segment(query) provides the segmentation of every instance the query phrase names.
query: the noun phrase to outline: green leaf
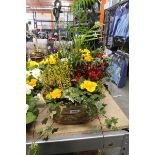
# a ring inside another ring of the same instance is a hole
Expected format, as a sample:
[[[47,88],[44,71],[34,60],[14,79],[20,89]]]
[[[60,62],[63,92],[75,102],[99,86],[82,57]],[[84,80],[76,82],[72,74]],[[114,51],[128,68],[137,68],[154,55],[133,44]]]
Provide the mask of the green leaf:
[[[27,112],[26,117],[26,124],[32,123],[32,122],[36,120],[37,116],[35,115],[31,112]]]
[[[117,130],[116,124],[118,123],[118,118],[112,117],[111,118],[107,118],[105,121],[105,124],[107,128],[111,128],[113,130]]]
[[[111,120],[112,121],[114,125],[118,123],[118,118],[116,118],[112,117]]]
[[[48,132],[52,132],[53,128],[49,126],[50,127],[47,127],[46,131]]]
[[[42,122],[42,124],[47,124],[48,118],[44,118]]]
[[[40,131],[37,133],[41,136],[43,133],[42,129],[41,131]]]
[[[47,141],[48,139],[48,135],[44,135],[43,140]]]
[[[32,143],[29,148],[28,153],[28,155],[37,155],[37,153],[38,153],[40,148],[38,144],[34,143]]]
[[[52,130],[52,134],[58,131],[58,128],[53,128]]]
[[[58,131],[58,128],[53,128],[50,126],[48,126],[46,130],[48,133],[52,133],[52,134]]]
[[[115,125],[114,127],[113,125],[112,130],[117,131],[118,129]]]

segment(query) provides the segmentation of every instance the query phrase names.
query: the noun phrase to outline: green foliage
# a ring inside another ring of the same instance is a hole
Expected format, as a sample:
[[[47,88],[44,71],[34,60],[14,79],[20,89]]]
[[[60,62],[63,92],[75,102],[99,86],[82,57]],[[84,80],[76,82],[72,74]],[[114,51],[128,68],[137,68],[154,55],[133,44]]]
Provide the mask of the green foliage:
[[[26,117],[26,124],[32,123],[32,122],[36,120],[37,116],[35,115],[31,112],[27,112]]]
[[[72,103],[76,104],[77,103],[81,105],[89,105],[93,103],[94,104],[101,100],[104,97],[100,94],[102,93],[98,90],[94,91],[96,92],[91,93],[85,90],[81,90],[78,86],[76,87],[69,87],[69,88],[64,90],[63,93],[62,99],[63,98],[68,99]]]
[[[99,100],[101,101],[98,101],[96,105],[98,110],[98,114],[104,116],[106,112],[105,107],[106,106],[103,101],[104,100]]]
[[[58,101],[47,101],[46,103],[48,106],[49,110],[51,113],[57,109],[59,109],[59,107],[63,105],[65,102],[61,100],[56,100]]]
[[[98,57],[96,56],[101,53],[103,54],[103,50],[101,46],[100,48],[98,48],[92,52],[92,56],[94,57]]]
[[[80,0],[76,1],[78,0],[73,0],[73,4],[71,8],[71,10],[74,10],[74,14],[77,15],[78,15],[79,3],[80,5],[80,12],[82,12],[86,7],[87,9],[88,5],[92,5],[98,0]]]
[[[34,88],[32,92],[32,95],[35,96],[39,93],[40,93],[43,87],[42,83],[38,80],[37,81],[36,86]]]
[[[104,150],[99,150],[98,153],[98,155],[107,155]]]
[[[39,113],[39,112],[37,105],[37,101],[39,100],[31,95],[26,95],[26,104],[30,105],[29,106],[29,108],[26,115],[26,124],[32,123],[32,122],[36,120]]]
[[[37,155],[37,153],[39,152],[39,148],[40,149],[38,144],[36,143],[32,143],[29,148],[28,155]]]
[[[46,124],[48,120],[48,118],[44,118],[42,122],[42,124]]]
[[[30,110],[32,106],[33,109],[36,104],[38,100],[38,99],[34,97],[31,95],[26,95],[26,103],[30,106],[29,108]]]
[[[100,25],[98,23],[100,22],[96,22],[94,26],[94,23],[87,23],[86,21],[88,20],[89,16],[88,12],[84,10],[94,4],[97,0],[80,0],[78,1],[74,0],[71,9],[71,13],[74,14],[75,18],[79,21],[80,21],[79,26],[75,25],[75,23],[70,23],[68,27],[67,28],[68,34],[70,39],[73,40],[73,49],[74,47],[77,51],[81,48],[87,48],[92,49],[94,46],[94,41],[92,45],[92,41],[98,40],[99,39],[100,31]],[[75,35],[78,31],[78,36],[75,36]],[[79,9],[80,7],[80,11]]]
[[[71,75],[72,75],[73,70],[74,72],[73,68],[76,68],[77,65],[82,63],[83,61],[81,59],[82,53],[77,50],[76,50],[72,48],[69,50],[68,50],[63,47],[59,53],[59,57],[62,58],[67,58],[68,60],[68,64],[69,64],[73,65],[70,67]]]
[[[58,128],[54,128],[51,126],[46,126],[44,129],[39,132],[38,133],[40,138],[42,138],[44,140],[48,140],[49,136],[49,135],[53,134],[58,131]]]
[[[83,94],[83,92],[79,89],[75,87],[71,87],[69,88],[64,90],[63,93],[63,98],[67,99],[73,103],[77,102],[80,103],[81,103],[82,100],[81,97]]]
[[[116,124],[118,123],[118,118],[112,117],[111,118],[107,118],[105,121],[105,123],[106,127],[110,129],[117,130]]]
[[[100,39],[98,38],[100,34],[99,35],[100,29],[98,22],[97,21],[93,27],[90,27],[90,26],[83,24],[85,23],[81,23],[80,27],[76,28],[77,27],[71,27],[73,26],[68,27],[68,30],[70,34],[75,34],[73,33],[77,32],[80,34],[77,36],[73,35],[72,37],[73,43],[73,49],[74,47],[77,51],[81,48],[87,48],[91,49],[91,41]]]
[[[36,97],[31,96],[33,95],[26,95],[26,104],[30,105],[29,106],[28,112],[32,112],[33,114],[37,116],[39,112],[38,107],[37,109],[37,104],[38,98]]]

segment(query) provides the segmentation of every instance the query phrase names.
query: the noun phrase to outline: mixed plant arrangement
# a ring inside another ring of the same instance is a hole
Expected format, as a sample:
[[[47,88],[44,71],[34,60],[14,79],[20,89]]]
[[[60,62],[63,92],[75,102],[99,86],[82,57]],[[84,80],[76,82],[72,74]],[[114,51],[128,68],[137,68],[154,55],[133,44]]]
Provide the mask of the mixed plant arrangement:
[[[46,124],[50,120],[51,122],[55,121],[57,117],[63,118],[63,120],[68,121],[68,118],[65,118],[64,115],[60,116],[62,113],[66,112],[66,109],[69,108],[69,116],[76,111],[78,113],[84,109],[84,113],[81,117],[77,116],[81,119],[82,117],[89,118],[85,122],[96,118],[100,115],[105,116],[105,120],[104,125],[108,128],[115,130],[117,129],[116,125],[119,119],[113,117],[108,119],[106,116],[105,105],[103,100],[105,96],[103,88],[104,80],[106,77],[106,69],[109,63],[109,58],[104,52],[102,48],[97,49],[92,51],[86,48],[75,48],[73,44],[70,49],[63,48],[63,47],[58,50],[54,50],[41,61],[39,62],[32,61],[28,61],[26,66],[26,102],[27,106],[26,119],[26,123],[29,124],[35,121],[39,113],[39,108],[38,110],[37,103],[41,94],[44,99],[47,108],[49,113],[47,117],[43,118],[42,124]],[[52,123],[51,126],[48,126],[38,133],[38,137],[47,140],[49,135],[57,132],[58,128],[53,128]],[[35,155],[38,150],[39,146],[34,142],[30,147],[29,154]],[[76,119],[71,118],[73,122]],[[54,114],[52,119],[51,114]],[[64,112],[60,110],[65,109]]]
[[[94,108],[94,111],[88,110],[93,115],[101,110],[105,107],[102,100],[104,98],[103,87],[103,80],[106,75],[105,71],[107,67],[109,62],[108,58],[101,48],[94,51],[91,51],[87,49],[77,49],[72,46],[72,48],[67,50],[62,48],[59,51],[53,48],[53,52],[40,62],[31,61],[27,62],[26,80],[27,88],[27,95],[32,97],[36,100],[37,93],[41,93],[48,106],[53,110],[57,110],[55,109],[62,106],[81,106],[88,109],[94,105],[97,107],[96,103],[97,104],[101,104],[103,107],[99,109]]]
[[[90,50],[86,49],[78,49],[80,50],[75,49],[67,50],[62,48],[60,51],[54,52],[48,56],[42,62],[38,63],[32,61],[28,62],[28,66],[31,71],[26,71],[32,73],[27,78],[27,84],[33,86],[36,93],[38,93],[37,90],[41,91],[45,100],[48,105],[54,109],[54,107],[59,107],[63,105],[76,105],[80,106],[89,107],[93,104],[94,105],[101,100],[104,96],[102,87],[103,85],[103,79],[106,75],[105,70],[108,65],[109,61],[107,56],[103,52],[103,50],[99,49],[91,52]]]
[[[106,70],[109,64],[109,59],[102,47],[94,50],[92,47],[91,41],[98,39],[100,28],[98,22],[92,27],[90,28],[81,23],[80,27],[76,28],[71,26],[67,29],[72,35],[69,36],[73,43],[60,45],[59,48],[47,48],[47,54],[42,60],[37,62],[32,60],[27,62],[26,67],[26,96],[27,110],[26,114],[27,118],[26,122],[27,124],[31,123],[37,119],[39,112],[37,105],[40,95],[42,96],[46,104],[45,105],[48,109],[49,115],[45,118],[43,118],[42,124],[47,124],[48,120],[57,121],[59,124],[58,118],[63,119],[62,123],[62,124],[66,124],[63,121],[68,121],[68,119],[72,119],[72,124],[75,124],[76,120],[73,116],[78,116],[79,119],[86,118],[91,118],[85,120],[85,122],[94,119],[100,115],[105,116],[105,120],[104,125],[108,128],[116,130],[117,118],[107,118],[105,115],[106,112],[105,109],[106,106],[103,101],[104,97],[104,91],[103,87],[104,83],[104,79],[107,77]],[[46,126],[46,129],[41,131],[39,134],[39,138],[42,137],[47,141],[49,132],[52,134],[58,130],[57,128],[53,128],[51,124],[51,126]],[[33,143],[30,149],[33,153],[29,153],[35,155],[38,148],[37,144]],[[93,0],[88,0],[86,1],[80,0],[83,6],[87,6],[91,2],[96,2]],[[74,0],[74,9],[78,4]],[[78,35],[75,35],[75,31],[78,31]],[[81,116],[75,114],[77,113],[81,114]],[[51,116],[52,113],[53,119]]]

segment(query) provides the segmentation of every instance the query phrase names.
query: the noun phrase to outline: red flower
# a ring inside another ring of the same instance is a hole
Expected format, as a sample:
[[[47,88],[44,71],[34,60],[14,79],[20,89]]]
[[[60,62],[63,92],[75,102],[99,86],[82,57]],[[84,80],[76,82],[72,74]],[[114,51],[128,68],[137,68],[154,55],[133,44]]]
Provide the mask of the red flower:
[[[104,69],[105,65],[105,63],[101,63],[101,69]]]
[[[81,77],[81,73],[77,72],[75,76],[76,81],[79,81]]]
[[[96,81],[100,78],[102,77],[102,69],[98,68],[94,68],[92,69],[87,71],[88,77],[89,78],[92,80]]]
[[[104,54],[100,53],[96,56],[98,56],[98,58],[103,58]]]

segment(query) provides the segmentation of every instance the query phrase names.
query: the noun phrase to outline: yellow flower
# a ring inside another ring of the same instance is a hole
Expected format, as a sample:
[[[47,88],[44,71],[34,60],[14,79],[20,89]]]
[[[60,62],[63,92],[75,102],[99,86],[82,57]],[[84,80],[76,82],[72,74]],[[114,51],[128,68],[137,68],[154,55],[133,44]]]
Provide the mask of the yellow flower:
[[[58,53],[55,53],[51,55],[55,56],[54,57],[58,58]]]
[[[49,94],[47,94],[45,98],[48,100],[52,99],[51,98],[51,95]]]
[[[83,57],[85,61],[89,61],[88,62],[93,60],[93,57],[89,54],[84,54]]]
[[[30,69],[31,68],[35,66],[36,66],[40,65],[35,61],[30,61],[29,64]]]
[[[44,64],[44,60],[43,60],[40,62],[38,63],[42,65]]]
[[[80,86],[81,89],[85,89],[85,84],[83,82]]]
[[[49,58],[50,65],[51,64],[56,64],[56,59],[52,54]]]
[[[44,65],[49,63],[49,61],[47,57],[44,61],[43,59],[39,64],[40,64]]]
[[[85,80],[80,86],[81,89],[85,89],[90,92],[94,92],[96,88],[97,84],[97,83],[89,81],[90,80]]]
[[[84,49],[84,53],[86,54],[90,54],[90,51],[88,49]]]
[[[85,50],[80,49],[79,51],[83,53],[84,54],[90,54],[90,51],[87,49],[83,49]]]
[[[47,59],[45,59],[44,64],[48,64],[49,62],[49,60]]]
[[[52,90],[54,91],[50,93],[50,95],[53,99],[60,98],[62,93],[62,90],[60,89],[54,89],[56,90]]]
[[[27,81],[27,84],[33,87],[37,86],[36,85],[37,80],[35,79],[31,79],[31,81]]]

